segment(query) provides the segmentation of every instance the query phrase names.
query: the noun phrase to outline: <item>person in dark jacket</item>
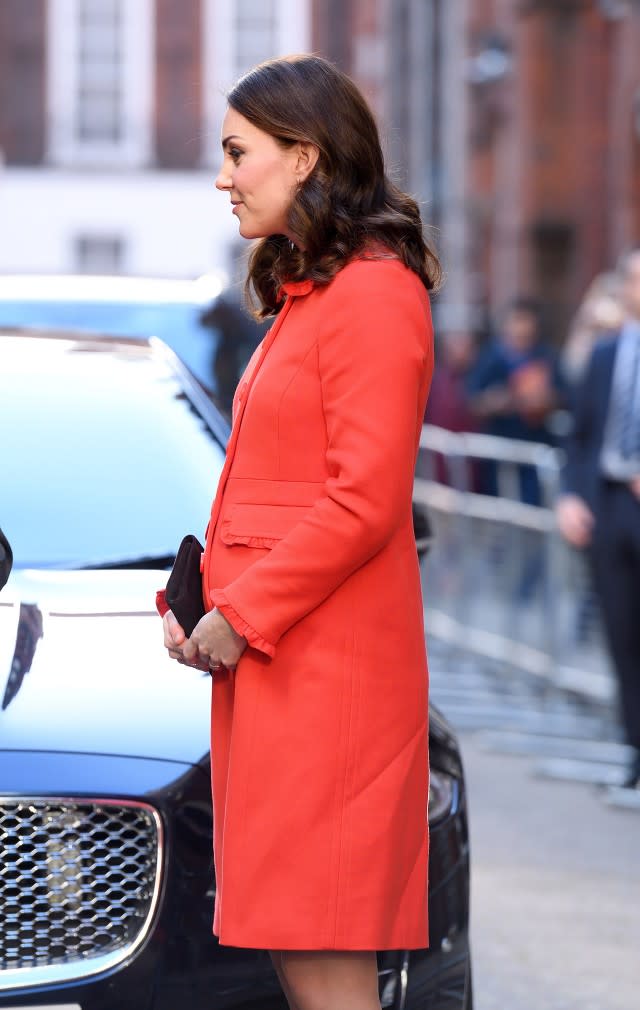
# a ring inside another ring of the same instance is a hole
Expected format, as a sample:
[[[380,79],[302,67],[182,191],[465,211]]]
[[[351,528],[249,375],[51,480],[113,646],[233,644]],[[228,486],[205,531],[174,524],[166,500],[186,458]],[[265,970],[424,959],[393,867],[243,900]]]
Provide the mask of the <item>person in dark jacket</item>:
[[[618,683],[622,722],[634,755],[624,785],[635,789],[640,782],[640,622],[638,618],[638,588],[640,584],[640,247],[624,257],[621,268],[626,319],[618,333],[595,345],[585,374],[575,393],[573,407],[573,427],[566,446],[566,464],[563,475],[563,493],[557,503],[556,514],[560,531],[570,544],[587,552]]]
[[[0,589],[6,584],[11,570],[13,558],[12,551],[9,542],[0,528]]]
[[[202,313],[200,321],[202,325],[218,333],[212,364],[212,371],[218,404],[229,419],[231,418],[233,399],[238,382],[251,356],[268,328],[267,324],[255,322],[231,297],[221,296]]]
[[[486,345],[468,376],[467,387],[470,408],[483,430],[492,435],[535,442],[550,443],[554,441],[548,425],[549,416],[562,404],[564,392],[562,380],[554,354],[542,336],[540,305],[532,298],[522,296],[513,300],[506,308],[498,336]],[[520,500],[533,505],[541,505],[541,493],[535,468],[527,465],[520,467]],[[495,473],[486,468],[487,493],[497,493]]]
[[[478,430],[478,419],[469,407],[467,388],[468,378],[477,358],[476,336],[467,331],[453,331],[441,337],[436,346],[435,359],[435,369],[424,419],[425,423],[458,433],[471,432]],[[428,462],[435,462],[435,477],[441,484],[451,484],[450,468],[445,457],[435,453],[435,459]],[[469,490],[477,491],[480,487],[478,461],[470,461],[467,477]],[[425,466],[425,462],[419,455],[416,476],[427,477],[432,471]]]

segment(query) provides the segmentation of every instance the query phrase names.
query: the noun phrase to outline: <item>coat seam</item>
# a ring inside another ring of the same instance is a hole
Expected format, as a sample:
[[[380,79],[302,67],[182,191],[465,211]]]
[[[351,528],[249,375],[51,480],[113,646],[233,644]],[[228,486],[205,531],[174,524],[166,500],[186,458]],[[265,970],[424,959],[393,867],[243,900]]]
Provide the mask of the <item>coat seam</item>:
[[[281,410],[284,398],[291,386],[302,370],[309,356],[313,350],[315,343],[312,343],[299,363],[293,374],[282,390],[278,401],[277,412],[276,433],[277,455],[276,465],[278,476],[277,480],[282,480],[281,474],[280,451],[281,442],[280,439],[280,432]]]
[[[321,408],[325,435],[325,450],[324,457],[326,462],[327,451],[329,444],[329,433],[327,421],[327,416],[325,400],[324,384],[322,375],[322,371],[320,349],[320,339],[317,335],[314,346],[316,350],[316,360],[317,366]]]
[[[344,915],[344,908],[347,904],[345,895],[342,890],[342,881],[344,877],[346,853],[345,854],[346,842],[344,832],[345,824],[348,820],[345,810],[349,772],[349,753],[352,736],[353,704],[354,628],[352,624],[351,629],[349,657],[350,655],[348,691],[343,688],[343,696],[346,696],[346,704],[342,706],[347,709],[347,729],[343,755],[344,767],[341,790],[341,801],[339,805],[338,860],[335,887],[335,913],[333,927],[333,945],[337,945],[339,925]]]
[[[222,927],[224,887],[223,888],[224,876],[225,836],[228,824],[227,811],[229,794],[228,787],[231,772],[232,726],[228,746],[227,765],[225,772],[224,806],[220,839],[220,856],[219,877],[214,850],[214,877],[216,884],[216,901],[218,901],[218,923],[220,930]],[[211,781],[213,787],[214,769],[214,758],[212,754],[211,765]],[[233,685],[233,697],[232,708],[235,707],[235,700],[236,684],[234,678]],[[211,710],[214,706],[215,688],[212,686],[211,699]]]
[[[353,714],[353,752],[350,764],[350,780],[347,796],[349,804],[346,822],[345,854],[347,887],[353,879],[352,872],[354,841],[353,823],[354,791],[359,755],[358,749],[360,714],[360,704],[362,672],[357,649],[358,638],[356,633],[357,621],[354,617],[352,643],[351,700],[351,710]],[[349,921],[350,896],[345,886],[344,916]]]
[[[250,746],[247,758],[244,763],[245,770],[241,814],[240,822],[242,826],[242,836],[243,841],[241,865],[246,865],[245,854],[248,841],[247,819],[246,814],[248,803],[249,782],[251,775],[250,771],[253,757],[256,736],[255,731],[255,726],[259,704],[259,698],[262,688],[262,682],[258,681],[254,696],[254,701],[250,723]],[[234,710],[236,703],[237,685],[234,694]],[[229,758],[231,763],[232,750],[230,746]],[[222,938],[222,909],[220,925]]]
[[[326,890],[327,901],[326,906],[325,928],[326,932],[326,944],[329,949],[335,941],[335,922],[337,914],[337,892],[333,888],[332,883],[338,873],[339,863],[339,835],[337,827],[337,818],[334,813],[339,809],[338,801],[339,785],[339,770],[338,763],[336,760],[336,770],[333,794],[331,826],[331,841],[329,851],[329,878]],[[341,697],[341,703],[339,707],[338,732],[338,739],[342,740],[344,721],[344,705]],[[333,925],[332,922],[332,904],[333,906]]]
[[[241,481],[245,481],[271,483],[298,484],[315,484],[319,486],[323,486],[326,484],[326,480],[315,481],[303,480],[299,480],[287,477],[278,478],[250,477],[235,476],[229,480],[234,482]]]

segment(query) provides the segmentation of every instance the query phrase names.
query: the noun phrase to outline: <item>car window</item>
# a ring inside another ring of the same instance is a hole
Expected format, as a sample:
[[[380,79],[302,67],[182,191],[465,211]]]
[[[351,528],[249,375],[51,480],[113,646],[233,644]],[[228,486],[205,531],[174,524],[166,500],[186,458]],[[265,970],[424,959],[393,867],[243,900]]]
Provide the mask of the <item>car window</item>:
[[[15,567],[77,567],[139,557],[171,554],[188,531],[202,538],[225,454],[189,401],[169,364],[142,345],[121,346],[117,353],[100,341],[79,342],[28,338],[2,338],[0,380],[0,419],[3,443],[0,509],[3,529],[12,542]]]
[[[205,387],[216,392],[216,385],[213,366],[219,335],[215,328],[205,326],[200,322],[204,306],[186,302],[137,302],[97,301],[82,299],[68,301],[52,299],[16,300],[0,298],[0,327],[36,327],[77,331],[89,331],[116,336],[141,337],[157,336],[166,342],[179,356]]]

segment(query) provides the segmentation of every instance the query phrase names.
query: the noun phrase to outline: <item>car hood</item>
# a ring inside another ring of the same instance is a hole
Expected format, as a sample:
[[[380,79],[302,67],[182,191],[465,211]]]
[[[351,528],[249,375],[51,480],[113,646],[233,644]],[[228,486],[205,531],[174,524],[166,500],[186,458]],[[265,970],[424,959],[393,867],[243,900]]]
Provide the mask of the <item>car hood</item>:
[[[0,598],[0,749],[21,751],[30,750],[132,756],[197,763],[209,752],[210,676],[170,661],[162,644],[162,625],[154,609],[155,591],[167,581],[164,571],[112,571],[15,571]]]

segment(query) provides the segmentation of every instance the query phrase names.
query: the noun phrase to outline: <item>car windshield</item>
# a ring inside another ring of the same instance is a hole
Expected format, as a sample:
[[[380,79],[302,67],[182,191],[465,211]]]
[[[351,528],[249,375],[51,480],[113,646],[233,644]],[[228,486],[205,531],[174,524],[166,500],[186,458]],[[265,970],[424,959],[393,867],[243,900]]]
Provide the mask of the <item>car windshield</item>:
[[[145,338],[155,335],[165,341],[179,356],[204,386],[216,392],[213,365],[219,338],[216,329],[202,324],[203,306],[191,302],[163,301],[156,302],[104,300],[80,298],[72,300],[52,299],[4,299],[0,300],[0,327],[31,327]]]
[[[167,565],[183,536],[190,531],[202,539],[225,452],[187,396],[168,361],[145,345],[23,337],[4,337],[0,339],[0,417],[3,439],[0,490],[0,521],[13,547],[15,567],[71,568],[159,560]]]

